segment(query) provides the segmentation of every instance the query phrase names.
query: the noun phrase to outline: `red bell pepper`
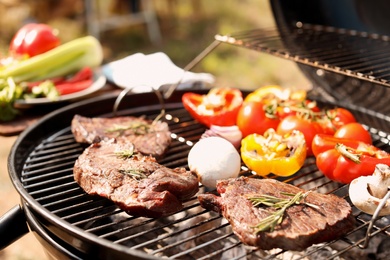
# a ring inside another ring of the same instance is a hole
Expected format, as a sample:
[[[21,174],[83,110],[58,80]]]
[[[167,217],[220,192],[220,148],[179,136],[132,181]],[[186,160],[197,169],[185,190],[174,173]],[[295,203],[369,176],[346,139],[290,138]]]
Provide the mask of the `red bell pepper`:
[[[85,67],[79,71],[71,77],[68,78],[61,82],[56,83],[55,86],[58,91],[60,95],[64,95],[74,93],[85,89],[91,86],[93,82],[93,70],[89,67]]]
[[[360,141],[352,139],[334,137],[333,135],[323,134],[316,134],[313,139],[312,142],[312,151],[315,158],[318,154],[328,150],[332,149],[337,145],[335,144],[340,143],[346,145],[346,146],[354,149],[370,151],[370,150],[374,153],[380,151],[380,149],[370,144]]]
[[[30,23],[25,25],[19,29],[11,41],[9,48],[10,56],[22,56],[27,55],[28,57],[32,57],[41,54],[50,50],[60,45],[60,40],[57,36],[54,29],[49,26],[45,24]]]
[[[385,164],[390,166],[390,154],[372,145],[364,143],[364,142],[347,139],[336,138],[332,136],[318,135],[314,138],[312,147],[314,148],[316,159],[316,164],[318,168],[325,176],[334,181],[346,184],[350,183],[353,180],[358,177],[372,175],[377,164]]]
[[[243,102],[242,92],[238,89],[232,88],[212,88],[207,95],[203,95],[191,92],[185,93],[182,97],[182,102],[184,107],[191,115],[194,118],[203,124],[209,127],[212,125],[225,126],[231,126],[236,124],[237,114]]]

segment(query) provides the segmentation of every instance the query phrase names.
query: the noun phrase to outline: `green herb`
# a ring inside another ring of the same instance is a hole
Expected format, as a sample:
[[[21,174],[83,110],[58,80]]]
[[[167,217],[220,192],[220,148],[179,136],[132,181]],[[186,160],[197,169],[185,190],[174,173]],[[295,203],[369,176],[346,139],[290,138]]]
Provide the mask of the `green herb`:
[[[147,175],[145,173],[138,169],[120,169],[119,172],[123,174],[129,175],[131,177],[135,180],[139,180],[147,178]]]
[[[116,125],[113,127],[105,130],[109,133],[115,132],[119,132],[121,135],[124,131],[128,130],[132,130],[133,131],[135,135],[142,135],[146,134],[150,132],[150,125],[145,123],[136,122],[128,125]]]
[[[134,149],[127,149],[129,150],[125,150],[115,151],[115,155],[119,157],[120,158],[124,159],[128,159],[135,155]]]
[[[273,231],[277,225],[278,225],[282,222],[285,211],[291,206],[301,203],[301,200],[305,199],[309,192],[304,193],[298,192],[297,194],[285,193],[281,193],[281,194],[292,197],[290,198],[280,198],[268,195],[264,195],[253,197],[248,198],[254,206],[258,207],[263,205],[268,207],[272,207],[278,209],[278,210],[274,212],[270,215],[262,220],[260,223],[255,226],[256,233],[264,231]],[[318,208],[317,206],[306,202],[303,204],[305,204],[311,207]]]

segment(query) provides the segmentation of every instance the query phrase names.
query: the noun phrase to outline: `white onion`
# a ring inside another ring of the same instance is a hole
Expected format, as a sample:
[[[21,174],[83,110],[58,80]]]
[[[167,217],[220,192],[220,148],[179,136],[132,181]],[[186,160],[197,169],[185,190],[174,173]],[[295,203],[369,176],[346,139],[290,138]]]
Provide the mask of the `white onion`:
[[[233,125],[235,126],[223,126],[211,125],[209,129],[205,131],[205,132],[202,136],[202,138],[204,138],[212,136],[218,136],[223,138],[227,140],[232,143],[235,148],[237,149],[240,147],[242,138],[242,134],[238,127],[239,126]]]
[[[200,183],[209,188],[215,188],[217,180],[238,177],[241,165],[241,159],[239,154],[235,147],[230,142],[223,138],[219,137],[207,137],[209,138],[200,139],[191,149],[188,156],[188,164],[190,170],[197,174]]]

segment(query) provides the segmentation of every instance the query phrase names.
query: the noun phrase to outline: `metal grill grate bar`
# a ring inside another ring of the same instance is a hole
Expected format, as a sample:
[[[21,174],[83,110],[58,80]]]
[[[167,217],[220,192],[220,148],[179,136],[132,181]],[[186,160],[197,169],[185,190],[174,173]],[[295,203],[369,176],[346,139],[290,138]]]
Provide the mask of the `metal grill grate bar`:
[[[43,141],[31,154],[27,160],[21,177],[26,189],[41,205],[60,218],[81,229],[96,236],[96,239],[117,244],[125,249],[145,252],[153,256],[169,258],[210,259],[224,255],[230,259],[259,258],[270,259],[283,255],[285,251],[261,251],[245,247],[233,233],[229,224],[218,214],[206,210],[201,207],[196,197],[185,202],[185,206],[183,210],[169,217],[158,219],[141,218],[128,215],[106,199],[85,194],[73,178],[73,165],[75,160],[83,150],[81,146],[74,141],[69,129],[65,129]],[[184,120],[168,120],[173,136],[173,142],[167,154],[160,162],[168,167],[187,167],[187,158],[190,146],[200,138],[205,128],[197,123],[186,115]],[[280,180],[296,185],[304,189],[313,189],[323,193],[333,193],[348,200],[348,192],[347,187],[332,182],[324,177],[317,169],[313,158],[308,158],[300,173]],[[340,241],[334,241],[312,249],[304,254],[305,257],[315,253],[334,243],[343,242],[344,246],[339,253],[331,256],[341,255],[352,248],[356,248],[367,238],[356,233],[366,229],[370,220],[366,215],[359,212],[356,217],[361,224]],[[358,121],[364,122],[373,134],[374,141],[380,148],[389,150],[389,134],[384,131],[380,131],[382,122],[373,115],[356,113]],[[384,234],[390,237],[389,231],[390,225],[381,225],[378,222],[372,235]],[[172,118],[183,116],[184,109],[171,110]],[[241,174],[246,175],[252,174],[244,165]],[[200,192],[205,192],[204,187],[200,186]],[[268,176],[273,179],[277,176]]]
[[[215,35],[216,39],[222,42],[252,49],[263,52],[269,53],[276,56],[314,67],[354,77],[386,86],[390,86],[390,76],[387,72],[387,67],[390,63],[390,58],[387,54],[390,50],[390,43],[388,37],[361,33],[351,30],[340,30],[335,28],[305,24],[299,27],[287,29],[268,29],[262,29],[254,30],[228,35]],[[268,33],[272,34],[272,37],[264,37],[263,35]]]

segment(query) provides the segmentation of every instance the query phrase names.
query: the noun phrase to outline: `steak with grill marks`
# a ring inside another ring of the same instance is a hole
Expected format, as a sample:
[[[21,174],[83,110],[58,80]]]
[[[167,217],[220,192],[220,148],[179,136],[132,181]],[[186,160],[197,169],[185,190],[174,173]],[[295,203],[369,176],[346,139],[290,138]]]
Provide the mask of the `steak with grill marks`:
[[[333,240],[339,238],[354,228],[355,219],[352,214],[351,208],[347,201],[341,198],[331,194],[322,194],[314,192],[308,193],[307,197],[298,204],[288,207],[283,216],[282,222],[276,226],[274,230],[256,232],[254,228],[262,220],[277,209],[264,206],[254,206],[248,198],[263,195],[269,195],[280,198],[286,198],[285,192],[295,194],[305,191],[295,186],[271,179],[258,179],[243,177],[235,179],[222,180],[217,183],[217,190],[220,196],[212,194],[202,194],[198,195],[198,199],[203,207],[217,212],[223,215],[230,223],[234,232],[244,244],[257,247],[266,250],[277,248],[288,250],[300,251],[314,244]],[[315,208],[303,203],[306,202],[317,206]]]
[[[171,169],[157,163],[154,157],[142,155],[136,151],[131,143],[118,142],[114,139],[92,144],[87,148],[83,152],[76,161],[74,167],[74,179],[88,194],[101,196],[110,199],[130,215],[150,217],[156,218],[174,213],[182,209],[183,207],[182,201],[190,198],[198,192],[199,186],[197,177],[192,173],[184,168],[179,168]]]
[[[115,138],[119,141],[131,142],[137,147],[138,151],[144,154],[158,157],[164,154],[171,142],[171,134],[167,123],[159,121],[153,122],[142,117],[127,116],[108,118],[91,118],[78,115],[75,115],[71,123],[71,129],[76,141],[82,143],[95,143],[104,140]]]

